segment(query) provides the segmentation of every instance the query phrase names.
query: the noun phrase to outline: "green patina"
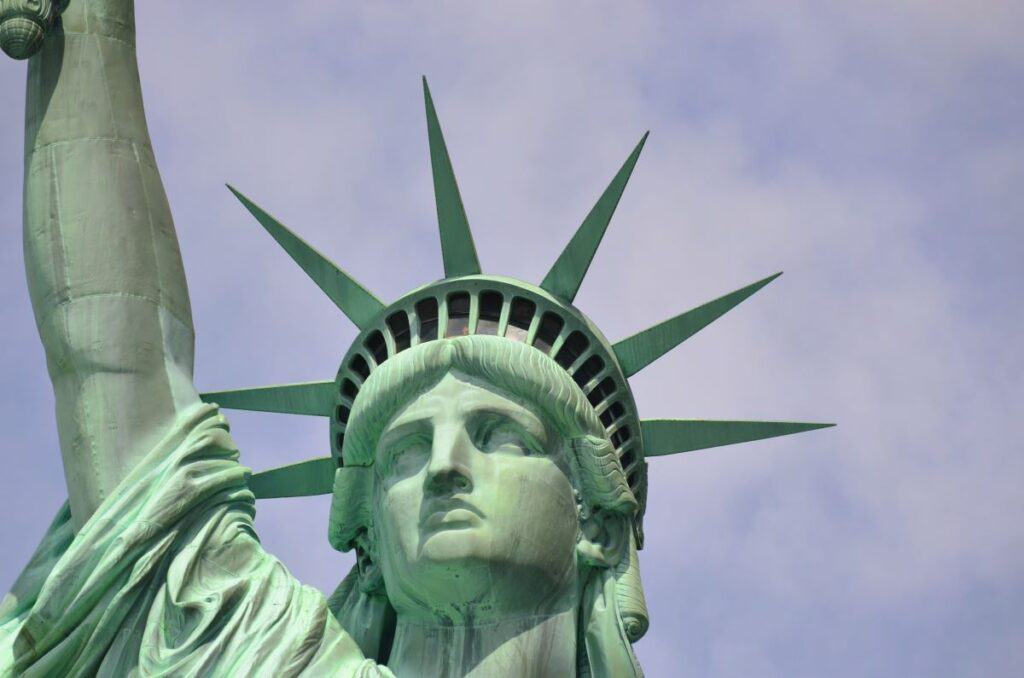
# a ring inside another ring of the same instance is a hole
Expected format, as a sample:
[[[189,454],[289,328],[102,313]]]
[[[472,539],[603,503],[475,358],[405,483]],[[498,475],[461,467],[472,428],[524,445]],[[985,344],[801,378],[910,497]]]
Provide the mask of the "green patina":
[[[622,167],[585,218],[581,225],[541,283],[541,287],[554,295],[571,303],[575,298],[622,195],[649,134],[645,133]]]
[[[334,380],[198,393],[193,384],[193,332],[188,294],[174,228],[147,131],[134,47],[134,9],[132,0],[4,1],[0,3],[0,47],[14,58],[29,58],[25,171],[25,252],[29,289],[54,388],[69,504],[62,510],[0,609],[0,675],[439,675],[641,675],[631,647],[649,627],[639,572],[649,458],[822,428],[812,423],[640,419],[628,379],[772,281],[778,273],[612,344],[573,303],[645,144],[643,136],[539,285],[483,272],[431,94],[423,80],[430,154],[445,276],[386,304],[234,187],[232,192],[284,250],[361,331],[334,371]],[[333,494],[328,537],[338,550],[356,550],[357,564],[329,599],[296,581],[259,543],[252,520],[256,499]],[[242,465],[219,407],[326,417],[330,422],[330,453],[254,474]]]

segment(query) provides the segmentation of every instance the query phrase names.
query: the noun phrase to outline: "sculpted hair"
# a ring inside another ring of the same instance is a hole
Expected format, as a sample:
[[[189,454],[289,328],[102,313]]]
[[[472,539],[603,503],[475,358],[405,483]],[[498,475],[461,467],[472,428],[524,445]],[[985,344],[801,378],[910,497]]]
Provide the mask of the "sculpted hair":
[[[345,466],[360,466],[372,464],[377,441],[390,420],[403,406],[435,385],[451,370],[480,380],[538,409],[562,438],[570,440],[587,437],[598,440],[605,438],[604,429],[586,397],[568,374],[552,359],[530,346],[503,338],[484,335],[474,335],[425,343],[396,355],[373,372],[361,389],[350,414],[343,451]]]

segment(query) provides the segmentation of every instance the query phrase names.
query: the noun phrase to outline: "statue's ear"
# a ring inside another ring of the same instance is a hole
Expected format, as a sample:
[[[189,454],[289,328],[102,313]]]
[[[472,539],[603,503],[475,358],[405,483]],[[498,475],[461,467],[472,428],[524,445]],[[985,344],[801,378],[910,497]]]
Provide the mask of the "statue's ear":
[[[344,466],[337,469],[335,473],[328,537],[332,547],[345,553],[355,546],[364,546],[359,543],[360,535],[365,533],[372,523],[373,471],[372,466]]]
[[[380,594],[384,588],[383,575],[377,560],[373,555],[374,550],[371,539],[367,533],[363,531],[357,539],[356,554],[356,567],[359,575],[358,582],[360,591],[367,594]]]
[[[615,567],[626,556],[629,540],[629,521],[625,516],[611,511],[595,510],[581,517],[581,533],[577,546],[577,552],[582,562],[595,567]]]

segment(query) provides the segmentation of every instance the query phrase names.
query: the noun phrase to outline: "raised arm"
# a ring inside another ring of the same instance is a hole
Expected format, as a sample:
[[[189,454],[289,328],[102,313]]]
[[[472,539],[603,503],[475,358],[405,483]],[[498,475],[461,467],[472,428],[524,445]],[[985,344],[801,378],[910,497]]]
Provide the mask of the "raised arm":
[[[56,398],[56,412],[65,473],[76,530],[165,431],[179,413],[199,400],[192,382],[194,337],[187,287],[171,214],[153,154],[144,114],[135,50],[134,6],[132,0],[72,0],[29,62],[25,130],[24,243],[29,290]],[[4,8],[27,4],[21,0],[5,0]]]

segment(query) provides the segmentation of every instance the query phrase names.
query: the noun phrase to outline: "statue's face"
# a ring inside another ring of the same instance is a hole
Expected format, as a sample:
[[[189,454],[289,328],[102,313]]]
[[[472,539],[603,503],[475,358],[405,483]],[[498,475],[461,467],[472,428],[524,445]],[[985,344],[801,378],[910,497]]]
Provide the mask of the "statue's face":
[[[475,619],[519,613],[537,614],[566,603],[562,598],[575,593],[575,549],[579,525],[573,489],[562,457],[564,442],[552,433],[535,411],[468,377],[449,372],[435,387],[412,401],[391,420],[381,436],[376,452],[377,485],[376,518],[379,558],[390,600],[399,611],[453,616],[472,615]]]

